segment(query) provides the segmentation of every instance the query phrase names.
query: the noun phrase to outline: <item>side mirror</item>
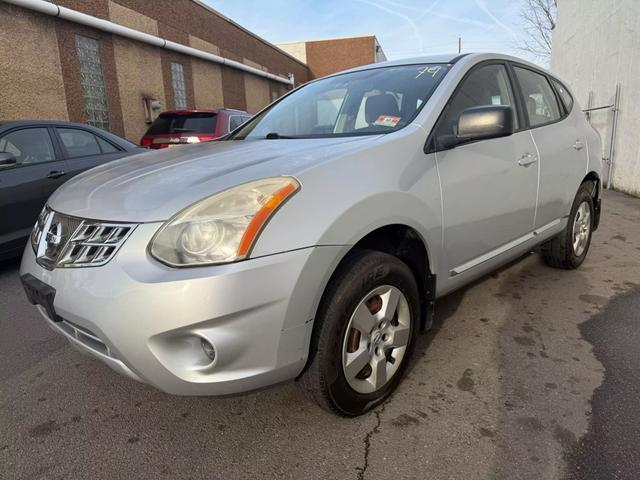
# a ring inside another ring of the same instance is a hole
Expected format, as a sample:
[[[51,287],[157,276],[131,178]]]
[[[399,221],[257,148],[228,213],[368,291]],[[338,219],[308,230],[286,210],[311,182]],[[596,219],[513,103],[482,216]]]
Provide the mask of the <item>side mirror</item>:
[[[440,146],[444,148],[452,148],[458,145],[474,141],[502,137],[511,135],[514,131],[515,110],[510,106],[498,105],[488,105],[469,108],[463,111],[458,119],[457,126],[457,135],[445,135],[438,139]]]
[[[474,107],[464,110],[458,120],[458,130],[457,137],[461,143],[478,140],[508,136],[514,133],[514,125],[515,113],[513,108],[509,106],[497,105],[484,106]]]
[[[0,169],[9,167],[14,166],[17,162],[16,158],[15,157],[12,153],[6,152],[0,152]]]

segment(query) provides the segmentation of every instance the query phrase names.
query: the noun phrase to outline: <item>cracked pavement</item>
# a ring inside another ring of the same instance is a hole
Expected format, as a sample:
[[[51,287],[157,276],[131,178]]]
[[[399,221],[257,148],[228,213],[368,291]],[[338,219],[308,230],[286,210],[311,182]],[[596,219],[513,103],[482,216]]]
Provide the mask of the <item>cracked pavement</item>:
[[[0,479],[113,478],[207,478],[376,479],[380,478],[479,479],[534,479],[591,478],[587,472],[598,472],[598,478],[638,478],[636,462],[624,462],[638,456],[638,443],[625,438],[624,424],[639,424],[634,412],[637,396],[631,388],[640,360],[624,339],[637,338],[638,320],[625,305],[638,305],[640,277],[640,199],[607,191],[601,227],[596,231],[588,259],[577,272],[548,269],[537,255],[528,256],[462,290],[437,301],[434,331],[420,337],[407,377],[390,400],[366,416],[355,419],[337,418],[317,408],[291,383],[233,399],[173,397],[115,374],[101,363],[78,353],[46,326],[20,289],[15,261],[0,266]],[[600,465],[590,467],[583,456],[598,450],[604,457]],[[618,335],[601,335],[617,317],[626,319],[616,325]],[[607,416],[618,406],[621,417],[611,424]],[[608,465],[606,456],[618,451],[621,460]],[[606,369],[628,367],[619,373]]]

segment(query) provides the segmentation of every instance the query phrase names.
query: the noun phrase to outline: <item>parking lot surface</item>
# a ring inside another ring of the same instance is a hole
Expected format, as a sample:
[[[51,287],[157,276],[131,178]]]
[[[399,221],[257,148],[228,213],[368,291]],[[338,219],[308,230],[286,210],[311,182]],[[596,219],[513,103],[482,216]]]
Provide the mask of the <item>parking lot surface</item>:
[[[531,255],[436,303],[437,323],[432,333],[420,336],[410,372],[393,397],[373,412],[357,419],[337,418],[318,409],[292,383],[234,398],[187,398],[170,396],[115,374],[106,366],[77,352],[49,329],[25,297],[19,284],[17,261],[0,265],[0,479],[152,478],[270,478],[377,479],[381,478],[484,479],[640,478],[637,400],[640,363],[637,347],[640,341],[640,199],[607,191],[601,227],[594,236],[590,254],[579,271],[561,271],[546,267],[538,255]]]

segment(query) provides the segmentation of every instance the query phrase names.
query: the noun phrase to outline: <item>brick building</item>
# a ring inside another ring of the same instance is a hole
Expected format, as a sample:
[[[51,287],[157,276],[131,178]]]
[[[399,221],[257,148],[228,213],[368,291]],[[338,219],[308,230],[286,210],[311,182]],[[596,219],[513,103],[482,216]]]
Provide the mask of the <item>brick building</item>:
[[[376,37],[372,35],[364,36],[334,38],[328,39],[282,43],[276,44],[279,48],[290,54],[307,65],[312,78],[318,78],[347,69],[369,64],[386,61],[386,57],[382,48]]]
[[[90,123],[137,142],[159,111],[186,108],[237,108],[254,113],[290,89],[326,72],[342,70],[342,62],[331,67],[331,59],[321,59],[317,52],[307,55],[317,67],[312,69],[302,60],[252,33],[197,0],[59,0],[48,2],[36,0],[0,0],[0,93],[0,119],[56,119]],[[376,58],[364,56],[358,64],[373,62]]]

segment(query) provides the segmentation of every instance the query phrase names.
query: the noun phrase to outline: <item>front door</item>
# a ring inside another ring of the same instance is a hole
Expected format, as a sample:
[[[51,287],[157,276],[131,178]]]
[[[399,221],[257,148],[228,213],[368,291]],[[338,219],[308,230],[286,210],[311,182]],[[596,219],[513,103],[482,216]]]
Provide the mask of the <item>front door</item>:
[[[538,177],[537,153],[529,131],[524,130],[507,137],[489,139],[438,151],[436,157],[443,196],[443,236],[448,278],[473,272],[476,267],[516,247],[533,229]],[[435,131],[435,136],[456,134],[458,116],[467,108],[484,105],[507,105],[517,109],[515,98],[506,66],[500,63],[482,64],[468,74],[456,91],[440,119]],[[519,118],[516,131],[522,122]]]
[[[36,128],[21,128],[0,136],[0,151],[13,154],[17,160],[14,165],[0,170],[0,227],[0,251],[20,249],[34,224],[39,213],[54,190],[66,180],[66,162],[58,159],[48,127],[38,127]]]

